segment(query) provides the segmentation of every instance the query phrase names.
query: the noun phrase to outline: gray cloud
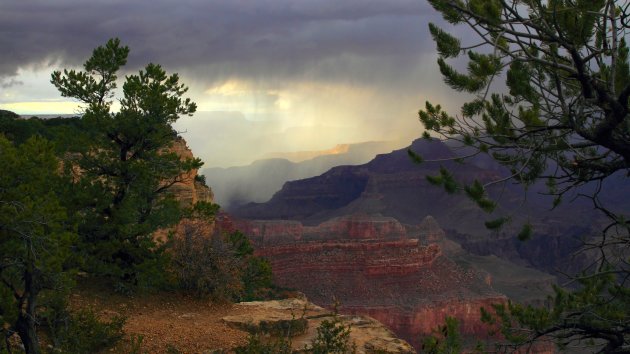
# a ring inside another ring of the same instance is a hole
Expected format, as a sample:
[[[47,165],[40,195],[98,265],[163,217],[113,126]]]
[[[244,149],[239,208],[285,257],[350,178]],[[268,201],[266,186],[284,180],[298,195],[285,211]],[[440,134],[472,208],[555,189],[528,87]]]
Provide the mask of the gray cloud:
[[[94,47],[103,43],[110,37],[120,37],[132,50],[129,66],[134,69],[150,61],[158,62],[172,70],[199,75],[205,80],[222,80],[228,77],[266,78],[275,77],[281,80],[307,76],[333,80],[354,80],[363,78],[360,63],[373,68],[375,64],[386,62],[392,67],[398,67],[401,76],[422,51],[433,51],[426,32],[427,16],[436,16],[427,4],[417,0],[388,0],[376,1],[354,0],[330,0],[308,1],[277,0],[249,1],[227,0],[204,1],[200,0],[114,1],[110,0],[84,1],[54,0],[3,0],[0,4],[0,45],[3,54],[0,63],[0,76],[15,76],[19,67],[30,67],[58,61],[62,65],[76,65],[82,63]]]
[[[80,65],[88,58],[93,48],[116,36],[132,49],[126,71],[132,72],[149,62],[161,63],[169,72],[178,72],[191,90],[187,93],[208,112],[184,119],[177,126],[198,155],[202,156],[209,166],[225,166],[248,163],[267,152],[328,149],[339,143],[353,143],[369,140],[411,139],[420,135],[421,127],[416,119],[416,113],[426,99],[438,101],[448,108],[458,105],[452,92],[442,84],[435,62],[435,47],[428,32],[428,22],[444,22],[424,0],[90,0],[0,0],[0,83],[25,82],[21,87],[5,87],[0,97],[0,102],[5,108],[28,113],[35,110],[68,109],[72,102],[59,102],[59,95],[48,82],[47,69]]]
[[[19,86],[24,84],[23,81],[18,80],[14,78],[1,78],[0,76],[0,88],[6,89],[15,86]]]

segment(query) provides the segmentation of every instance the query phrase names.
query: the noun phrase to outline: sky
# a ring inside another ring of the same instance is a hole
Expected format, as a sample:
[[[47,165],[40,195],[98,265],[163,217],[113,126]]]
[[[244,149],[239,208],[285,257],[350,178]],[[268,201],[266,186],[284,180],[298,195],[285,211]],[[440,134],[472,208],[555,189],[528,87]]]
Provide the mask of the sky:
[[[368,141],[397,140],[403,146],[423,132],[416,113],[428,100],[454,110],[460,102],[443,83],[436,65],[437,53],[428,31],[428,22],[444,23],[425,0],[112,0],[1,0],[0,8],[0,107],[21,114],[69,114],[81,112],[77,102],[62,97],[49,82],[51,71],[66,68],[79,68],[94,48],[117,36],[131,51],[123,74],[136,72],[149,62],[161,64],[169,73],[177,72],[189,89],[187,95],[197,103],[198,111],[194,116],[181,118],[175,126],[195,153],[205,161],[207,167],[244,165],[272,152],[324,150],[340,144]]]

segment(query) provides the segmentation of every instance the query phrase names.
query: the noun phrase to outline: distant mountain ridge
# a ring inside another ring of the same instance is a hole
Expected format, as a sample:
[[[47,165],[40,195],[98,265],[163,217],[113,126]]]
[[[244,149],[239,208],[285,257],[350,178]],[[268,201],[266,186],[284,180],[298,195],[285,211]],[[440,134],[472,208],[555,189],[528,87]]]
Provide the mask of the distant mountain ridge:
[[[498,198],[499,206],[496,213],[488,216],[462,193],[449,195],[441,188],[431,185],[426,179],[426,175],[436,175],[441,165],[445,167],[459,180],[470,182],[476,179],[485,182],[498,179],[507,175],[508,171],[487,156],[481,156],[465,164],[449,161],[437,163],[426,162],[419,165],[412,163],[405,148],[379,155],[368,163],[357,166],[338,166],[317,177],[288,182],[267,203],[251,203],[231,210],[234,215],[248,219],[277,219],[298,220],[310,226],[335,217],[357,213],[380,214],[393,217],[406,224],[414,224],[427,215],[432,215],[463,248],[477,255],[496,255],[522,265],[532,266],[538,269],[557,274],[557,270],[577,267],[588,259],[572,260],[572,254],[581,243],[581,238],[594,235],[605,221],[604,217],[595,212],[591,201],[581,198],[563,204],[552,210],[552,197],[540,194],[546,187],[541,183],[530,187],[527,195],[522,186],[511,183],[491,186],[488,191],[491,197]],[[625,178],[614,176],[607,181],[600,195],[600,199],[611,201],[610,205],[622,210],[630,210],[630,200],[618,196],[630,194],[630,186]],[[409,147],[427,159],[444,159],[458,156],[455,150],[442,142],[417,139]],[[489,231],[484,225],[485,221],[504,215],[510,216],[512,223],[500,231]],[[519,242],[515,237],[521,224],[531,221],[535,230],[532,241]]]
[[[352,145],[350,144],[337,144],[336,146],[330,149],[324,150],[308,151],[286,152],[273,152],[265,155],[263,159],[274,159],[278,158],[282,159],[286,159],[292,162],[300,162],[312,159],[320,156],[331,155],[336,155],[341,154],[348,153]]]
[[[334,166],[363,164],[371,160],[376,155],[385,151],[389,151],[401,145],[395,142],[382,141],[340,145],[326,152],[336,151],[340,153],[330,153],[315,157],[311,159],[299,162],[293,162],[283,158],[277,158],[254,161],[251,165],[225,168],[216,167],[203,169],[202,173],[206,178],[207,183],[215,190],[215,200],[224,209],[230,211],[237,207],[250,202],[264,202],[270,199],[274,193],[280,190],[285,182],[319,175],[327,171]]]

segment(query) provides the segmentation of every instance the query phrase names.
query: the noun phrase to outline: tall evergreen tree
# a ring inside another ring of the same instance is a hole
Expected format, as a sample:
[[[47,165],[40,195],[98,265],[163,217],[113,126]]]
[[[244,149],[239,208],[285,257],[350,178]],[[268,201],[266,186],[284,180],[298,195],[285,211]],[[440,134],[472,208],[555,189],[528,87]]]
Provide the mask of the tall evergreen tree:
[[[178,222],[182,214],[181,206],[169,194],[169,187],[178,182],[192,169],[201,167],[200,159],[182,159],[169,149],[178,135],[171,125],[182,115],[192,115],[196,109],[196,104],[182,97],[188,89],[179,80],[178,74],[168,75],[159,65],[149,64],[137,74],[125,76],[119,112],[111,110],[117,84],[118,72],[126,62],[129,49],[120,45],[119,39],[111,39],[106,44],[95,49],[81,71],[69,70],[53,72],[51,81],[65,97],[73,97],[85,105],[81,123],[85,134],[79,136],[81,149],[70,155],[66,167],[76,172],[76,205],[81,205],[79,232],[90,270],[118,279],[121,286],[137,285],[146,286],[159,281],[164,272],[165,259],[161,248],[155,242],[151,235],[158,229],[170,226]]]
[[[62,192],[68,182],[59,175],[59,162],[54,153],[53,145],[42,138],[33,137],[17,147],[0,134],[0,165],[4,169],[0,176],[0,322],[6,339],[16,331],[21,339],[27,353],[41,353],[36,330],[42,296],[61,296],[69,287],[70,279],[64,265],[71,257],[71,247],[76,241],[76,229],[69,221],[67,211],[63,204]]]
[[[461,189],[483,209],[492,212],[497,204],[485,193],[488,185],[510,181],[527,186],[540,180],[546,181],[548,193],[555,196],[554,207],[570,191],[580,190],[585,184],[596,184],[595,192],[585,195],[610,221],[599,235],[594,235],[585,246],[599,251],[600,257],[595,266],[574,277],[578,287],[571,290],[557,289],[550,308],[535,308],[516,305],[497,306],[498,317],[486,316],[487,321],[499,324],[506,338],[517,346],[546,338],[554,338],[560,348],[589,345],[596,352],[630,352],[630,293],[627,280],[630,272],[628,211],[614,211],[600,200],[597,194],[605,178],[630,174],[630,68],[626,38],[629,27],[630,6],[611,0],[427,0],[450,24],[469,26],[478,41],[469,44],[433,24],[428,25],[439,52],[438,65],[446,83],[456,91],[472,94],[474,98],[462,106],[460,114],[452,115],[428,101],[419,114],[428,138],[434,136],[457,141],[472,148],[473,155],[488,154],[511,171],[510,176],[483,184],[479,180],[467,186],[459,183],[445,169],[429,180],[451,192]],[[459,71],[447,61],[460,57],[468,58],[466,72]],[[500,217],[487,223],[490,228],[500,228],[510,218]],[[518,238],[527,239],[533,228],[525,224]],[[507,88],[494,84],[504,78]],[[422,161],[421,157],[410,151],[415,161]]]

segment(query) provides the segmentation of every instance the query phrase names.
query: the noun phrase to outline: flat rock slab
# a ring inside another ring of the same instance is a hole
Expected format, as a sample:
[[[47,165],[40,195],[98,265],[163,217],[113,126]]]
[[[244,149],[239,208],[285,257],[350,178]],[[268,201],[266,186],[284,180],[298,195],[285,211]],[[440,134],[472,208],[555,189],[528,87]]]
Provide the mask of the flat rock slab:
[[[331,321],[336,317],[330,311],[313,304],[303,299],[288,299],[271,301],[238,303],[237,306],[248,309],[247,314],[236,316],[226,316],[222,320],[231,327],[244,330],[250,333],[268,333],[274,336],[280,335],[291,336],[292,347],[297,351],[302,351],[310,347],[310,343],[317,337],[317,329],[323,321]],[[356,345],[357,353],[415,353],[414,349],[405,341],[396,337],[393,333],[376,320],[367,316],[359,316],[337,315],[345,327],[350,327],[350,342]]]

